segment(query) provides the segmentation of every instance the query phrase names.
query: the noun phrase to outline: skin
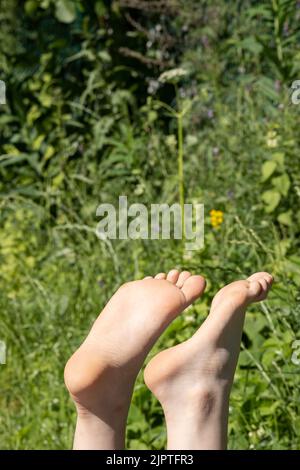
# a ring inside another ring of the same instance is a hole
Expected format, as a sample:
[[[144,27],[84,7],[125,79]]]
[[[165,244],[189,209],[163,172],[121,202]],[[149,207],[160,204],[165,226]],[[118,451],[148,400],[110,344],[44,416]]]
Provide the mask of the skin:
[[[226,449],[227,443],[227,429],[229,406],[229,396],[239,355],[240,345],[246,309],[253,302],[257,302],[265,299],[272,284],[272,276],[267,273],[263,272],[254,274],[245,281],[238,281],[226,286],[218,292],[212,303],[210,314],[197,332],[187,341],[160,353],[152,359],[146,368],[144,374],[146,384],[160,402],[163,408],[165,416],[168,436],[168,450]]]
[[[77,421],[74,442],[74,449],[123,449],[125,445],[125,427],[134,385],[137,376],[147,355],[154,343],[174,318],[201,295],[205,288],[205,282],[202,276],[192,276],[189,272],[173,270],[167,274],[160,273],[154,278],[149,276],[143,280],[130,282],[124,285],[115,293],[93,325],[91,330],[84,342],[68,361],[65,370],[65,382],[77,410]]]

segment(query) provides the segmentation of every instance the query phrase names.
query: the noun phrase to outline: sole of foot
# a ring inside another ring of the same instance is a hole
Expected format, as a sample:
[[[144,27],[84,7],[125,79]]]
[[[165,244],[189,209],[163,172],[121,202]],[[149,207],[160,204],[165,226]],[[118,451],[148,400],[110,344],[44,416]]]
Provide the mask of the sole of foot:
[[[68,361],[65,370],[65,380],[66,386],[77,408],[78,415],[83,417],[92,415],[96,416],[109,425],[115,421],[121,419],[123,427],[128,411],[132,391],[136,377],[149,351],[157,339],[172,320],[203,293],[206,283],[201,275],[193,275],[186,271],[171,270],[168,274],[160,273],[153,278],[149,276],[145,279],[127,283],[120,287],[110,300],[93,325],[90,332],[84,342]]]
[[[192,338],[155,356],[149,363],[144,372],[145,383],[160,402],[163,408],[167,423],[168,433],[170,428],[181,428],[187,436],[192,429],[201,436],[200,428],[214,414],[226,416],[226,408],[238,358],[246,308],[252,303],[261,301],[265,299],[272,284],[273,279],[270,274],[262,272],[254,274],[247,279],[231,283],[219,291],[213,300],[210,313],[200,328]],[[226,438],[223,434],[212,446],[207,443],[207,448],[223,448],[226,444]],[[198,442],[191,440],[186,448],[201,448]],[[179,440],[175,444],[169,443],[170,449],[178,447]]]

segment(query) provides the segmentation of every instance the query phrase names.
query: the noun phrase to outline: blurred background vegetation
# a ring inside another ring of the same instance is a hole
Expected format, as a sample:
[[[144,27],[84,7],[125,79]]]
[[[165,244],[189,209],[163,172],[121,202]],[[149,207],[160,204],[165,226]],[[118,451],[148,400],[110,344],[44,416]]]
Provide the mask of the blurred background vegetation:
[[[291,83],[300,76],[300,2],[288,0],[240,0],[232,3],[224,0],[26,0],[0,0],[0,77],[7,85],[7,104],[0,107],[0,339],[7,343],[7,365],[0,365],[0,448],[5,449],[70,449],[76,416],[63,384],[63,364],[85,336],[91,324],[113,291],[124,281],[176,267],[203,273],[209,281],[205,297],[171,325],[151,354],[189,338],[205,318],[212,296],[224,284],[259,270],[268,270],[277,278],[268,302],[252,307],[247,317],[240,359],[231,400],[229,434],[230,449],[295,449],[300,447],[300,389],[299,366],[291,358],[300,327],[300,214],[299,117],[300,107],[291,103]],[[179,120],[166,110],[166,104],[175,111],[187,110],[183,119],[185,201],[205,203],[205,249],[187,254],[178,241],[99,241],[95,235],[97,205],[104,201],[117,204],[119,195],[127,195],[130,203],[178,202],[179,196],[177,157]],[[166,438],[162,409],[138,378],[129,417],[127,446],[132,449],[163,449]],[[221,211],[223,217],[210,216],[210,210]]]

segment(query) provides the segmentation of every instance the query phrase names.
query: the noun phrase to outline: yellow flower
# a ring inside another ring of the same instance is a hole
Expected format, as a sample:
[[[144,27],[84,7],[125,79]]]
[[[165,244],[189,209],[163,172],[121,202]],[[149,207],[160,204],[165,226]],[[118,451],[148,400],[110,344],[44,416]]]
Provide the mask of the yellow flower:
[[[214,209],[210,211],[210,220],[212,227],[217,228],[219,228],[222,223],[223,223],[224,217],[224,213],[220,210],[214,210]]]

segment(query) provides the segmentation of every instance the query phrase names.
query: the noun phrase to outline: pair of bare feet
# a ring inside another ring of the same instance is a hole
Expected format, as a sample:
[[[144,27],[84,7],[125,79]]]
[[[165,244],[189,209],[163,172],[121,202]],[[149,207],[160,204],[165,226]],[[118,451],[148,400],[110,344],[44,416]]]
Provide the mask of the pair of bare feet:
[[[161,273],[153,278],[149,277],[123,285],[112,297],[96,321],[84,342],[68,361],[65,371],[65,382],[77,409],[77,421],[74,442],[74,449],[124,449],[126,422],[135,380],[151,347],[174,318],[201,296],[205,288],[205,281],[202,276],[173,270],[167,274]],[[238,358],[246,308],[250,303],[265,300],[272,283],[272,276],[264,272],[254,274],[247,279],[229,284],[219,291],[213,300],[210,313],[198,331],[187,341],[160,353],[151,360],[144,372],[145,383],[161,403],[165,415],[168,438],[168,449],[222,449],[226,447],[229,397]]]

